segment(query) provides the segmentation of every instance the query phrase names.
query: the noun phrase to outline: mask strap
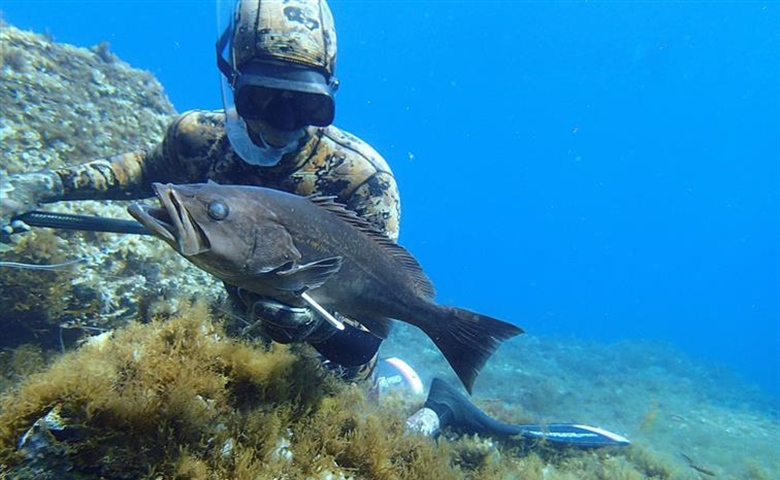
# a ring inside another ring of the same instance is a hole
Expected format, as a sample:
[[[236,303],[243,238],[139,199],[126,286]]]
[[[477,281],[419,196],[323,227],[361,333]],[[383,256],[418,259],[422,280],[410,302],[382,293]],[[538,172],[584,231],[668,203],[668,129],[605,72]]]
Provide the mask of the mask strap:
[[[217,64],[219,69],[226,77],[231,87],[233,87],[239,75],[239,73],[224,57],[223,53],[233,32],[233,28],[230,24],[217,40],[216,44]]]

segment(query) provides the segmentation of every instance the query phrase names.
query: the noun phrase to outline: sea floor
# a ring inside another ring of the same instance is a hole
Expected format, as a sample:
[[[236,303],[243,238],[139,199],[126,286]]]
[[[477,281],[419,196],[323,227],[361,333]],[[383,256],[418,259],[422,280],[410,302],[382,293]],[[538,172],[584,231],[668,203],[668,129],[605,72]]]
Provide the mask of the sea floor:
[[[282,349],[265,350],[262,346],[230,338],[218,326],[225,318],[200,308],[185,309],[171,318],[145,324],[133,323],[72,347],[66,355],[49,355],[34,344],[3,352],[3,394],[0,403],[0,477],[48,479],[67,473],[72,478],[134,478],[427,479],[541,479],[552,480],[625,479],[780,479],[780,419],[777,402],[720,367],[700,363],[663,344],[643,342],[604,344],[579,340],[523,336],[506,343],[488,363],[475,384],[473,402],[493,417],[508,423],[576,423],[599,427],[631,439],[632,446],[580,451],[562,451],[543,445],[528,448],[497,439],[459,436],[447,431],[436,441],[411,435],[404,430],[405,418],[422,405],[426,395],[389,395],[376,399],[359,386],[350,386],[322,372],[311,352]],[[418,371],[426,386],[435,375],[458,382],[432,343],[417,329],[400,325],[383,345],[381,355],[401,357]]]
[[[655,342],[629,341],[608,344],[568,338],[551,338],[526,335],[506,342],[486,365],[474,387],[474,402],[504,421],[523,423],[568,422],[596,426],[624,436],[666,465],[675,478],[780,479],[780,400],[743,381],[725,367],[694,360],[669,345]],[[456,378],[433,345],[420,331],[404,325],[396,329],[392,338],[383,345],[384,356],[399,356],[416,368],[427,385],[432,376],[442,376],[457,384]]]

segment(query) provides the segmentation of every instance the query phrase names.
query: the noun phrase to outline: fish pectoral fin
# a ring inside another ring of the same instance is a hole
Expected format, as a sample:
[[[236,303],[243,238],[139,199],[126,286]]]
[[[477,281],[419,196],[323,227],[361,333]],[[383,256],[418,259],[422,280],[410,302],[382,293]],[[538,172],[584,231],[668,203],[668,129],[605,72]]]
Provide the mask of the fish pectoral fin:
[[[343,257],[339,256],[334,256],[299,265],[292,263],[285,264],[274,272],[282,282],[284,290],[295,292],[300,292],[316,288],[322,285],[334,274],[339,271],[343,261]]]

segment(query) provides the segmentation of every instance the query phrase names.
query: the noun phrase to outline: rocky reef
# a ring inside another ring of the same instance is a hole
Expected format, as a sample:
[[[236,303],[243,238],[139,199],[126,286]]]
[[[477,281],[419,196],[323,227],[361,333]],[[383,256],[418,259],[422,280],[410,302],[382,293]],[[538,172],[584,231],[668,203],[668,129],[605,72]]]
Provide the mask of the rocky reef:
[[[46,37],[3,24],[0,30],[0,153],[3,159],[0,177],[13,173],[34,171],[80,163],[121,153],[149,148],[160,140],[175,112],[158,81],[148,72],[135,69],[115,56],[105,42],[88,49],[53,42]],[[212,278],[173,255],[168,247],[152,239],[129,236],[34,229],[15,237],[13,245],[0,254],[0,327],[4,331],[0,347],[33,342],[52,348],[59,348],[80,336],[118,327],[132,319],[148,318],[151,313],[175,311],[182,298],[217,298],[221,289]],[[63,202],[44,206],[50,211],[90,214],[127,219],[125,202]],[[23,268],[16,264],[34,265],[39,268]],[[69,264],[60,268],[50,266],[64,263]]]

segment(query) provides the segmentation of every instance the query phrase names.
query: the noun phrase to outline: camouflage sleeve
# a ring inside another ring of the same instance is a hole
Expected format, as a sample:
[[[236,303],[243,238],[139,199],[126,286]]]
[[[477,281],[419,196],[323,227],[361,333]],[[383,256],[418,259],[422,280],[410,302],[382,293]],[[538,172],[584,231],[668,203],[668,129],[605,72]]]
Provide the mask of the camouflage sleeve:
[[[386,160],[369,144],[357,137],[334,126],[321,130],[321,138],[303,169],[293,175],[301,175],[302,181],[298,187],[299,193],[308,194],[315,192],[328,195],[335,194],[346,206],[394,241],[398,239],[400,216],[400,199],[396,181]]]
[[[400,197],[395,179],[389,169],[385,171],[378,171],[370,177],[352,193],[346,206],[387,234],[393,241],[397,241],[400,229]]]
[[[135,198],[146,196],[147,191],[144,181],[144,166],[151,156],[145,151],[135,151],[104,159],[95,160],[84,164],[61,168],[54,170],[61,182],[60,197],[51,198],[50,201],[67,200],[106,199],[120,199]]]
[[[400,201],[397,185],[392,172],[386,161],[376,150],[363,140],[335,126],[312,129],[309,140],[298,154],[296,164],[278,171],[268,170],[270,174],[251,183],[279,189],[305,196],[310,195],[334,196],[349,209],[353,211],[379,231],[384,233],[393,240],[397,240],[399,231]]]
[[[220,115],[216,113],[193,111],[179,116],[168,129],[162,142],[149,151],[136,151],[96,160],[83,164],[54,170],[61,182],[60,196],[48,200],[125,199],[152,196],[151,182],[163,182],[184,183],[204,180],[211,162],[210,155],[212,146],[222,130]]]

